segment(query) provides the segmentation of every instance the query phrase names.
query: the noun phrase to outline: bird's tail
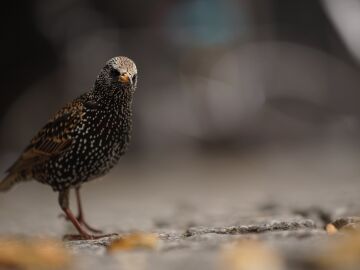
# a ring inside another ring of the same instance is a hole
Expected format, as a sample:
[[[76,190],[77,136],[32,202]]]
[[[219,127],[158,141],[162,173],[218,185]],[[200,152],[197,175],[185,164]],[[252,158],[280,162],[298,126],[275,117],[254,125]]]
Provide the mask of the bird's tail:
[[[15,174],[10,174],[6,177],[0,182],[0,192],[4,192],[10,190],[13,186],[15,184],[20,181],[21,181],[21,176],[17,175],[19,174],[13,173]]]

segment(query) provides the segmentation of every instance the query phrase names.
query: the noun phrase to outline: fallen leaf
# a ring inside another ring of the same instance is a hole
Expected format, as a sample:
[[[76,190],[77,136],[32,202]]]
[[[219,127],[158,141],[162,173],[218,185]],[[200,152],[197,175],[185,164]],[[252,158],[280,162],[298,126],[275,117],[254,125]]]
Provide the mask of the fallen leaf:
[[[220,262],[220,269],[223,270],[284,270],[284,263],[283,259],[276,251],[260,242],[253,240],[242,240],[231,244],[224,246],[221,251]]]
[[[26,270],[45,269],[66,269],[69,267],[71,259],[69,254],[62,245],[62,243],[55,240],[49,239],[10,237],[0,237],[0,268],[3,267],[7,269],[22,269]]]
[[[330,223],[326,225],[326,229],[325,227],[327,233],[329,234],[327,235],[333,235],[337,233],[338,231],[338,229],[331,223]]]
[[[337,238],[334,238],[330,244],[320,255],[315,257],[314,261],[317,266],[321,269],[334,269],[338,270],[343,269],[356,269],[360,269],[360,231],[355,231],[357,232],[348,233]]]
[[[120,251],[125,251],[137,249],[154,249],[158,246],[159,240],[158,236],[154,234],[150,233],[133,233],[131,234],[125,235],[120,238],[115,240],[109,245],[107,249],[109,253]]]

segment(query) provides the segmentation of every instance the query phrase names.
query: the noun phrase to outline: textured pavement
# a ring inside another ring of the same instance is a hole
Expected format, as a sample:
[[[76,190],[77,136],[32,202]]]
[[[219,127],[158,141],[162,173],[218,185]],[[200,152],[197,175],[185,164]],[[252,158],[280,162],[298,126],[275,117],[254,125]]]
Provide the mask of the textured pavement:
[[[126,158],[116,170],[102,180],[86,184],[83,189],[84,208],[89,223],[110,232],[117,232],[120,236],[135,232],[155,233],[160,239],[156,248],[150,251],[136,250],[107,255],[106,248],[116,237],[87,241],[64,241],[65,246],[74,254],[73,269],[144,269],[219,269],[219,258],[224,247],[230,243],[246,239],[256,240],[275,249],[285,264],[284,269],[318,269],[309,267],[315,255],[322,253],[333,239],[325,231],[325,225],[339,218],[357,216],[360,212],[359,204],[357,200],[360,187],[358,180],[360,172],[357,164],[360,156],[355,149],[343,145],[333,149],[325,148],[267,149],[245,156],[218,155],[214,156],[187,156],[164,160],[148,160],[136,161]],[[57,196],[46,186],[33,182],[23,184],[10,192],[0,196],[0,234],[5,235],[47,236],[61,239],[64,234],[74,233],[72,226],[59,216],[60,210],[57,204]]]

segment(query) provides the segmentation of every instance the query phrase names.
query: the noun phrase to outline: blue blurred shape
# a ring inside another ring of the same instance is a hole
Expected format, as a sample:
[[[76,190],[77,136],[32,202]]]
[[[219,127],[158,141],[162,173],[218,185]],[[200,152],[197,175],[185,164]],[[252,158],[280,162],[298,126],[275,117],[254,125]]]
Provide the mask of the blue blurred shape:
[[[167,21],[167,31],[172,40],[179,45],[192,46],[207,46],[222,45],[233,41],[241,34],[245,34],[248,26],[245,12],[237,4],[232,1],[214,0],[192,0],[190,1],[185,1],[176,5],[170,12]]]

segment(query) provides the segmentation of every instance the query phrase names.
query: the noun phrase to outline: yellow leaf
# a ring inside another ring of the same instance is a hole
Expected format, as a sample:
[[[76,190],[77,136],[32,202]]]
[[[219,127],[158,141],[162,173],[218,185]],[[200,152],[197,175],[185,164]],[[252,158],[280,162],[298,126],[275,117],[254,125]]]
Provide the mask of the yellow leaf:
[[[331,223],[330,223],[326,225],[326,229],[325,227],[327,233],[329,234],[327,235],[333,235],[337,233],[338,231],[338,229]]]
[[[51,239],[25,238],[10,237],[4,238],[0,238],[0,268],[7,267],[17,269],[33,270],[38,269],[62,269],[67,268],[70,264],[71,259],[69,254],[65,249],[60,242]]]
[[[220,269],[223,270],[284,270],[284,263],[282,257],[274,250],[257,241],[251,240],[242,240],[231,244],[224,247],[221,251]]]
[[[315,257],[314,260],[315,264],[319,266],[320,269],[360,269],[360,235],[359,231],[356,232],[348,233],[338,238],[334,238],[328,247],[323,251],[321,255]]]
[[[131,234],[125,235],[118,239],[112,242],[108,247],[108,252],[125,251],[137,249],[155,249],[158,245],[159,240],[157,236],[157,235],[149,233],[135,233]]]

